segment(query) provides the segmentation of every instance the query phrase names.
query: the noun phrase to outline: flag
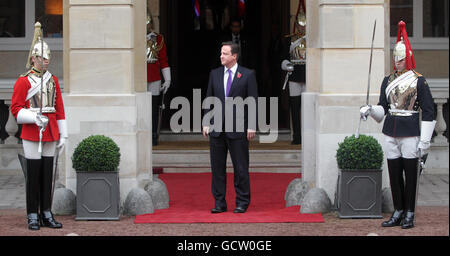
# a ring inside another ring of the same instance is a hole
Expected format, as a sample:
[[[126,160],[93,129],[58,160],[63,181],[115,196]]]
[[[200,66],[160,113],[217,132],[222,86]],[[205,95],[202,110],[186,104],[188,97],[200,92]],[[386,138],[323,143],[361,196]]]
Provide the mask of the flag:
[[[238,14],[239,18],[242,18],[245,14],[245,0],[238,0]]]
[[[194,12],[195,12],[197,18],[199,18],[200,14],[200,8],[199,1],[197,0],[192,0],[194,8]]]

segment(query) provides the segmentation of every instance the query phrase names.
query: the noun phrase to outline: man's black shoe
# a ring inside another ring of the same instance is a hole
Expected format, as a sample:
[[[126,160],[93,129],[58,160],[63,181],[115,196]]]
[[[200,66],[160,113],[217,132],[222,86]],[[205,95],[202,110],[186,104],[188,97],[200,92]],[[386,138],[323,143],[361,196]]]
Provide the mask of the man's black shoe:
[[[406,229],[413,228],[414,226],[414,212],[412,211],[407,211],[404,218],[402,222],[402,229]]]
[[[219,213],[226,212],[227,210],[227,208],[226,207],[222,208],[220,207],[216,207],[212,209],[211,208],[211,213]]]
[[[291,141],[291,145],[297,145],[301,144],[301,138],[295,138]]]
[[[389,227],[400,226],[403,218],[404,212],[403,210],[395,210],[390,219],[389,220],[382,223],[382,227]]]
[[[28,223],[28,229],[33,230],[39,230],[40,228],[38,214],[36,213],[32,213],[27,215]]]
[[[242,207],[238,206],[240,207],[236,207],[234,211],[232,212],[237,213],[245,213],[246,212],[246,208]]]
[[[44,211],[41,215],[41,219],[40,217],[41,222],[41,226],[45,227],[54,228],[62,228],[62,224],[58,222],[54,219],[53,214],[49,211]]]

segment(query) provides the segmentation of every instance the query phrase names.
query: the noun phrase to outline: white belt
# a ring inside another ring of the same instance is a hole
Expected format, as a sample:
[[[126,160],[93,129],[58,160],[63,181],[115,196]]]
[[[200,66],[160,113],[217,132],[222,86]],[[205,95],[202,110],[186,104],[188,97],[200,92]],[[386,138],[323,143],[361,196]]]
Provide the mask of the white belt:
[[[389,113],[392,115],[397,116],[412,116],[414,114],[419,113],[419,111],[407,110],[393,109],[389,109]]]

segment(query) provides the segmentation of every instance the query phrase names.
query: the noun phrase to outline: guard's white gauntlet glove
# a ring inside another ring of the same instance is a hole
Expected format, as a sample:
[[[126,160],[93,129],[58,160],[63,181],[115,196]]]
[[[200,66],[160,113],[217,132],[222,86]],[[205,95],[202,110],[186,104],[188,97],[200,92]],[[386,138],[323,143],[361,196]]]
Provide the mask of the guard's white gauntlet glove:
[[[43,115],[41,115],[28,109],[23,108],[18,112],[17,117],[17,123],[20,124],[35,124],[39,127],[42,128],[43,126],[44,130],[48,123],[48,117]]]
[[[164,94],[166,93],[170,86],[171,80],[170,67],[167,67],[161,70],[164,78],[164,82],[161,86],[161,90],[163,93]]]
[[[376,122],[380,123],[383,119],[385,114],[384,109],[382,106],[378,105],[373,106],[371,105],[365,105],[360,108],[360,115],[362,120],[366,121],[368,116],[370,115]]]
[[[64,119],[60,120],[57,120],[58,127],[60,135],[60,139],[57,145],[57,147],[60,153],[63,150],[66,140],[68,136],[67,127],[67,121]]]
[[[430,147],[430,143],[433,133],[436,122],[437,121],[422,121],[421,124],[421,129],[420,140],[418,145],[418,149],[421,157],[428,153],[429,152],[427,152]]]

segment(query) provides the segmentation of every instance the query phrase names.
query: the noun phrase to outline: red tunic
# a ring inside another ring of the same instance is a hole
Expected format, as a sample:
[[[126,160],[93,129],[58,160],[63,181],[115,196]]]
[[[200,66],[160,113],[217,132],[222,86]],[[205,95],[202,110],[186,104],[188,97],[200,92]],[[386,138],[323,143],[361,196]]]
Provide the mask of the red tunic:
[[[49,120],[48,124],[46,128],[43,133],[42,140],[44,142],[50,142],[59,140],[59,131],[58,127],[57,120],[61,120],[65,119],[64,107],[59,84],[57,77],[52,75],[53,81],[54,79],[56,90],[55,105],[56,113],[44,113],[43,115],[47,116]],[[27,76],[19,78],[15,83],[12,97],[12,103],[10,108],[12,113],[16,119],[19,112],[22,108],[30,108],[30,100],[26,100],[27,93],[31,86]],[[39,141],[39,130],[37,124],[22,124],[21,139],[32,141]]]
[[[169,65],[167,55],[165,42],[164,41],[162,47],[158,55],[158,60],[154,63],[147,63],[147,81],[148,83],[156,81],[161,80],[160,70],[170,66]],[[162,38],[161,34],[157,34],[157,41],[158,45],[161,44]]]

